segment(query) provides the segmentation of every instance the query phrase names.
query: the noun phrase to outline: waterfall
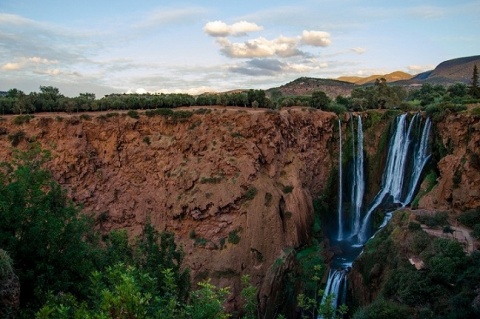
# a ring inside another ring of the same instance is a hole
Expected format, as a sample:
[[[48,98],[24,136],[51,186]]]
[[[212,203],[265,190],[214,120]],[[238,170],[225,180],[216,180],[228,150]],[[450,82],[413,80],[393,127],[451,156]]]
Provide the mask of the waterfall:
[[[347,280],[346,276],[348,271],[344,269],[337,270],[330,270],[329,276],[326,285],[322,299],[321,304],[325,303],[328,296],[332,295],[333,297],[331,301],[331,304],[334,309],[336,309],[338,305],[344,304],[346,300],[346,286]],[[323,319],[323,316],[318,316],[318,319]]]
[[[338,122],[339,134],[339,161],[338,168],[339,172],[338,177],[339,181],[338,190],[338,231],[337,240],[339,241],[343,240],[343,226],[342,205],[343,197],[342,199],[343,188],[342,181],[343,177],[342,166],[342,132],[341,121],[339,118]]]
[[[396,125],[394,133],[389,145],[387,160],[382,179],[382,185],[380,190],[374,199],[362,221],[361,228],[357,234],[359,243],[364,243],[368,236],[368,228],[371,215],[382,203],[385,199],[387,195],[391,196],[393,203],[401,204],[403,206],[407,205],[410,201],[415,190],[423,168],[429,157],[428,150],[428,138],[431,124],[429,118],[425,123],[419,146],[414,150],[413,163],[414,170],[409,176],[411,181],[408,190],[407,196],[403,199],[404,182],[406,175],[411,173],[407,171],[408,165],[409,151],[411,148],[411,143],[415,140],[411,137],[412,129],[417,122],[422,120],[418,113],[414,115],[407,128],[407,114],[402,114],[396,118]]]
[[[359,231],[360,227],[361,211],[364,193],[364,187],[365,183],[364,176],[364,166],[363,143],[363,127],[362,123],[361,116],[357,116],[357,146],[355,151],[355,143],[353,148],[354,160],[354,167],[352,196],[353,214],[353,222],[352,233],[356,235]],[[351,137],[355,140],[355,135]]]
[[[328,295],[334,294],[333,307],[337,308],[338,304],[345,303],[347,282],[346,277],[353,261],[361,252],[363,245],[368,240],[370,218],[373,212],[384,203],[386,199],[390,199],[396,204],[404,206],[410,203],[414,195],[424,167],[430,157],[428,144],[431,126],[431,122],[428,118],[423,125],[420,136],[415,135],[415,128],[422,128],[422,119],[419,114],[415,114],[408,124],[407,114],[401,114],[395,120],[395,124],[389,144],[386,164],[383,172],[381,188],[370,205],[362,220],[361,213],[365,186],[363,148],[363,130],[361,117],[357,116],[357,131],[355,135],[354,121],[352,115],[352,140],[353,170],[351,185],[351,198],[353,214],[351,237],[356,237],[357,243],[345,240],[342,217],[342,193],[343,189],[341,160],[342,156],[341,139],[341,127],[339,122],[340,140],[339,179],[338,226],[338,243],[340,254],[336,253],[328,278],[322,301],[324,303]],[[379,229],[385,227],[394,212],[387,212]]]
[[[428,139],[430,132],[431,126],[431,122],[429,118],[427,118],[423,129],[420,142],[418,147],[415,152],[415,156],[414,160],[413,167],[412,179],[409,186],[409,191],[406,197],[402,203],[403,206],[407,205],[411,202],[423,169],[430,157],[430,154],[428,154]]]

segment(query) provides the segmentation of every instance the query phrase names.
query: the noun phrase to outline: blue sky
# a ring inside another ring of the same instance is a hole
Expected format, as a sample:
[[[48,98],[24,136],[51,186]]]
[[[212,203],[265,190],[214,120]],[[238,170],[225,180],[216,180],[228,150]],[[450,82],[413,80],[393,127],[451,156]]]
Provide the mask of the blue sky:
[[[223,91],[239,88],[256,88],[265,89],[283,84],[302,76],[325,78],[335,78],[344,75],[361,75],[382,74],[399,70],[414,74],[433,68],[442,61],[465,56],[480,55],[480,0],[378,1],[341,0],[261,1],[189,1],[118,0],[114,1],[94,0],[0,0],[0,90],[17,88],[27,92],[38,91],[40,85],[51,85],[59,88],[64,95],[75,96],[83,92],[93,92],[99,97],[112,92],[185,92],[193,94],[206,91]]]

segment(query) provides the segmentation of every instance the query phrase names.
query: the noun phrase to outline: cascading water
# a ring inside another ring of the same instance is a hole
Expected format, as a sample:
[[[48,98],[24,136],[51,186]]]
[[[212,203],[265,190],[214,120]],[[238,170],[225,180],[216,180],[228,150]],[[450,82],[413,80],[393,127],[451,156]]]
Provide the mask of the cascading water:
[[[354,167],[352,196],[353,216],[354,216],[353,220],[352,233],[356,235],[359,231],[360,227],[361,211],[364,193],[365,182],[364,177],[364,166],[363,143],[363,127],[362,123],[361,116],[357,116],[357,136],[356,151],[355,148],[355,143],[353,143],[354,147],[353,151],[354,157]],[[354,141],[355,139],[354,134],[352,137]]]
[[[337,240],[339,241],[343,240],[343,218],[342,209],[343,195],[342,197],[343,190],[342,179],[343,181],[342,162],[342,132],[341,121],[339,118],[338,122],[339,134],[339,168],[339,175],[338,198],[338,229]]]
[[[412,136],[412,128],[422,120],[418,113],[414,115],[407,128],[407,114],[402,114],[396,118],[396,125],[394,135],[390,142],[386,166],[383,175],[381,189],[374,199],[363,219],[360,231],[356,234],[358,237],[358,243],[364,243],[370,234],[369,233],[370,218],[372,214],[384,201],[389,196],[393,203],[403,206],[409,204],[414,193],[423,168],[430,156],[428,153],[428,140],[431,124],[429,119],[426,120],[420,139],[420,142]],[[407,195],[404,195],[404,182],[407,174],[411,181],[408,186]],[[412,158],[411,153],[413,148],[413,164],[408,166],[408,158]],[[407,167],[413,167],[413,171],[407,171]]]
[[[412,200],[424,167],[430,157],[428,145],[431,123],[428,117],[423,125],[420,136],[414,135],[415,127],[422,128],[422,117],[416,113],[408,124],[407,114],[402,114],[395,119],[395,127],[389,145],[386,165],[383,172],[381,188],[362,219],[361,214],[365,183],[364,176],[363,143],[363,130],[361,116],[357,116],[357,131],[355,136],[352,120],[352,153],[354,157],[352,189],[351,194],[353,217],[351,237],[345,238],[342,219],[343,215],[342,198],[342,170],[339,166],[339,195],[337,244],[342,252],[340,255],[336,255],[332,263],[322,303],[324,303],[328,295],[335,294],[331,305],[335,308],[345,302],[346,292],[346,276],[353,261],[361,252],[362,246],[372,234],[369,231],[370,218],[373,212],[378,208],[388,199],[400,206],[408,205]],[[384,220],[379,229],[383,228],[391,218],[392,212],[385,214]],[[340,166],[341,164],[341,143],[340,145]],[[356,242],[350,241],[356,238]]]

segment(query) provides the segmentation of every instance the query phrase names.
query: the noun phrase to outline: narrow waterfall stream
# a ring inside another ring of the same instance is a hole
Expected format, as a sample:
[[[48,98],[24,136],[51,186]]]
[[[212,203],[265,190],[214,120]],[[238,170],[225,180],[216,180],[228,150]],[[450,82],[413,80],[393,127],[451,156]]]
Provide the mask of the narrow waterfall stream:
[[[339,154],[339,177],[338,228],[335,237],[330,240],[332,245],[338,248],[332,261],[322,303],[326,301],[326,295],[335,294],[331,305],[335,308],[346,301],[347,283],[347,273],[353,262],[361,253],[364,245],[375,233],[386,225],[392,216],[392,212],[387,212],[381,225],[376,230],[372,230],[371,219],[372,215],[376,210],[393,204],[399,207],[404,207],[410,203],[414,196],[424,167],[430,157],[429,142],[431,123],[429,119],[424,120],[417,112],[409,121],[407,113],[396,117],[393,132],[389,139],[389,144],[386,163],[382,177],[382,183],[379,191],[366,211],[362,211],[362,204],[364,199],[365,185],[363,139],[363,128],[361,116],[351,117],[353,169],[352,180],[347,182],[343,183],[341,135],[341,126],[339,130],[340,137]],[[351,186],[351,196],[352,204],[350,218],[352,219],[350,229],[346,229],[344,209],[342,194],[344,184]],[[355,131],[354,124],[356,118],[357,126]]]
[[[343,216],[342,212],[343,204],[343,180],[342,157],[342,130],[341,121],[342,120],[338,119],[339,139],[339,161],[338,168],[339,174],[338,172],[339,179],[338,194],[338,208],[337,212],[338,216],[338,229],[337,240],[339,241],[343,240]]]

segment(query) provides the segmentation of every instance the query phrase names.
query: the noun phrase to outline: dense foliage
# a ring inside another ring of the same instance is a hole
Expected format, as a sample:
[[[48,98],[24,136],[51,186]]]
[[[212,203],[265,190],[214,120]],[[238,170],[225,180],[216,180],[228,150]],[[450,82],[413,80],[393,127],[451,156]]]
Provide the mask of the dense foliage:
[[[190,289],[188,270],[182,269],[183,253],[177,248],[172,233],[158,233],[148,222],[141,236],[133,242],[129,240],[125,231],[112,231],[102,242],[94,229],[94,219],[83,214],[67,197],[64,190],[55,182],[43,165],[49,154],[35,144],[24,152],[16,151],[12,162],[2,164],[0,174],[0,283],[6,273],[13,271],[19,276],[21,288],[21,309],[20,318],[218,318],[227,318],[223,305],[229,289],[218,289],[207,281],[199,283],[198,289]],[[243,282],[247,290],[244,295],[248,319],[256,311],[256,290],[247,279]]]
[[[367,244],[364,254],[360,258],[358,265],[365,283],[378,280],[377,276],[381,273],[383,284],[379,296],[372,304],[355,312],[354,318],[455,318],[477,318],[480,314],[480,253],[475,252],[468,256],[464,251],[462,245],[445,234],[445,238],[431,238],[419,227],[413,227],[420,224],[411,221],[408,214],[403,212],[398,212],[387,227],[382,230],[374,239]],[[407,261],[411,256],[418,256],[424,263],[424,269],[418,270]],[[373,272],[374,264],[377,271]]]

